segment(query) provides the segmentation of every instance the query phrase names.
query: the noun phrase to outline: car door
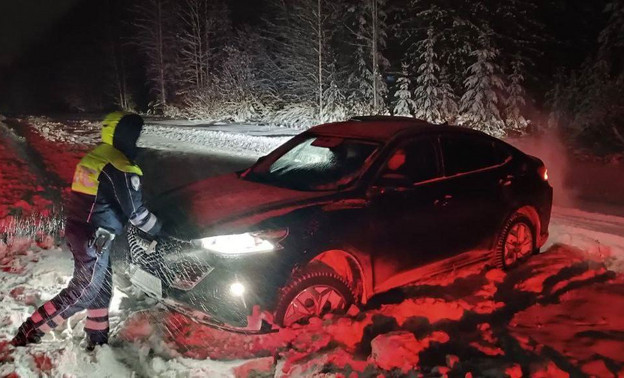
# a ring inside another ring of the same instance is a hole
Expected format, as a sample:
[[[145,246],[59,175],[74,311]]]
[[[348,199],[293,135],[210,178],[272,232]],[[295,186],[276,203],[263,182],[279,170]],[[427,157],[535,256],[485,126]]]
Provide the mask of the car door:
[[[375,193],[370,203],[374,251],[372,258],[374,282],[378,286],[400,273],[404,273],[435,260],[437,256],[439,243],[443,237],[439,187],[441,176],[437,139],[429,137],[419,137],[404,142],[394,149],[380,170],[372,188]],[[404,158],[395,159],[400,154],[404,154]],[[412,281],[418,277],[410,277]]]
[[[447,214],[446,221],[447,238],[445,251],[452,255],[468,250],[481,248],[485,247],[490,237],[496,232],[505,208],[502,196],[504,187],[510,184],[513,178],[508,175],[506,166],[511,156],[497,148],[496,141],[487,137],[476,135],[440,135],[440,143],[445,180],[441,189],[449,200],[446,207]]]

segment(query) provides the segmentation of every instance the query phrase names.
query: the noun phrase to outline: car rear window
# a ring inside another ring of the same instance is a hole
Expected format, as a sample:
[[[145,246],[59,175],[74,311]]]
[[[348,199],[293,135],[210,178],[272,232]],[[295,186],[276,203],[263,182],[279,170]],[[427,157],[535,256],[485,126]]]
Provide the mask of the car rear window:
[[[508,151],[495,141],[484,138],[447,136],[441,137],[441,144],[444,162],[445,175],[450,176],[477,170],[498,165],[504,163],[510,156]]]

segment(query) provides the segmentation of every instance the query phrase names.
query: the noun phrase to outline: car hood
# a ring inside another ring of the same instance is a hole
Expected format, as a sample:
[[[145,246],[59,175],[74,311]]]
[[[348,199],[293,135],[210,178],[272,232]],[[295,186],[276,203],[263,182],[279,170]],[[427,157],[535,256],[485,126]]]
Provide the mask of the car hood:
[[[151,201],[150,208],[164,223],[167,231],[177,237],[188,239],[203,237],[223,233],[232,233],[239,232],[261,221],[316,202],[324,202],[333,196],[327,192],[305,192],[272,186],[242,179],[235,173],[223,176],[209,178],[175,190]]]

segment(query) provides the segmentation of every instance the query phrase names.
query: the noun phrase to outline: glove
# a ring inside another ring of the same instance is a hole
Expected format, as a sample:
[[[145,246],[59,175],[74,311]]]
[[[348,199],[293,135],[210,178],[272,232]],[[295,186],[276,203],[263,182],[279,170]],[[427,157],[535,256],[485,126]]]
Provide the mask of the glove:
[[[96,231],[94,236],[89,243],[89,248],[95,248],[97,255],[101,255],[104,251],[109,251],[112,245],[115,235],[107,230],[99,227]]]

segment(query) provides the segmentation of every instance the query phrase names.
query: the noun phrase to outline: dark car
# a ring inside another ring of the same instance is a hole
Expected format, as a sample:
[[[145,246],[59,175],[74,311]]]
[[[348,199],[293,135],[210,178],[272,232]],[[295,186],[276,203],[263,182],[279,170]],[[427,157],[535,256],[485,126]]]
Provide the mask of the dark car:
[[[365,304],[373,295],[477,262],[508,269],[537,251],[547,241],[553,193],[542,161],[484,133],[460,127],[432,125],[415,119],[391,117],[361,117],[345,122],[320,125],[298,135],[243,172],[207,179],[168,193],[153,201],[151,207],[165,223],[169,236],[150,242],[139,230],[130,226],[123,242],[129,263],[126,272],[133,284],[165,304],[200,321],[229,329],[259,330],[262,324],[288,326],[328,312],[343,312],[353,304]]]

